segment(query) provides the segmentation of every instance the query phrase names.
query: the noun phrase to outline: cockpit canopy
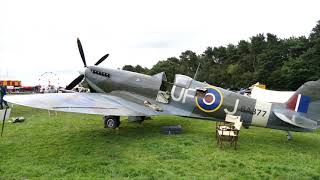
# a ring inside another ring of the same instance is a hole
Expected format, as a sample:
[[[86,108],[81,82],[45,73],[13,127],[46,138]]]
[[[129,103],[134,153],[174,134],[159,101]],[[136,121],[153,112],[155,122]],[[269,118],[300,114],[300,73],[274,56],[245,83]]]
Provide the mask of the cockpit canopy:
[[[167,82],[166,74],[163,72],[159,72],[161,73],[158,73],[154,75],[153,76],[153,77],[158,79],[162,81],[163,82]]]

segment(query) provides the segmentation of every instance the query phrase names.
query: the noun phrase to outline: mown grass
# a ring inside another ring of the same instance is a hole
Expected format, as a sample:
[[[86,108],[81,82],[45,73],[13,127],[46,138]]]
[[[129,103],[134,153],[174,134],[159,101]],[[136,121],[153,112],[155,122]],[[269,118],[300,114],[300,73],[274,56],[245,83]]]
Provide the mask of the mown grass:
[[[237,151],[227,145],[222,150],[217,147],[214,132],[215,123],[213,122],[169,116],[154,117],[142,124],[128,123],[125,118],[122,118],[120,130],[103,129],[102,118],[98,116],[58,112],[58,116],[48,117],[48,111],[18,106],[14,106],[11,116],[25,116],[26,122],[17,124],[6,123],[4,135],[0,140],[0,179],[50,179],[54,178],[65,179],[187,179],[320,179],[320,131],[313,133],[293,133],[295,140],[288,142],[286,138],[286,133],[281,131],[259,128],[242,129]],[[164,135],[160,133],[161,126],[181,124],[184,132],[179,135]]]

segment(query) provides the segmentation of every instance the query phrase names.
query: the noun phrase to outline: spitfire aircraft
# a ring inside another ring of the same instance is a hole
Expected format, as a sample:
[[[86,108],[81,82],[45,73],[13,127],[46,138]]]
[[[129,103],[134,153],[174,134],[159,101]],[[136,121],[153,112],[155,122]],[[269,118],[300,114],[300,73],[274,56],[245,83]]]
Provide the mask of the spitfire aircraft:
[[[245,96],[202,82],[197,81],[187,76],[179,74],[175,75],[174,83],[168,83],[164,72],[151,76],[143,74],[116,69],[104,68],[97,66],[109,56],[109,54],[105,55],[92,66],[87,65],[80,40],[78,38],[77,42],[79,51],[85,68],[80,72],[81,74],[66,87],[66,91],[70,91],[76,86],[83,81],[87,83],[90,89],[90,93],[64,93],[5,96],[5,100],[9,102],[21,105],[57,111],[61,111],[102,115],[104,118],[104,126],[110,128],[117,128],[120,124],[120,116],[128,116],[130,120],[142,122],[147,117],[161,115],[172,115],[195,118],[214,121],[224,121],[227,114],[240,116],[244,127],[255,126],[263,127],[288,131],[289,138],[291,138],[290,131],[313,131],[320,127],[320,79],[316,81],[310,81],[301,86],[286,103],[275,103],[265,102]]]

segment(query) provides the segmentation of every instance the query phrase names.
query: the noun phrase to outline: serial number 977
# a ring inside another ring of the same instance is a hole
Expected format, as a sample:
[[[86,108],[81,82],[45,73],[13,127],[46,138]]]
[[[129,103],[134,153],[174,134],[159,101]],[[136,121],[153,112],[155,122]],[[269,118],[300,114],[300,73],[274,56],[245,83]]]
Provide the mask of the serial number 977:
[[[263,117],[266,115],[267,111],[259,109],[253,108],[242,106],[240,110],[242,112],[249,113],[254,115],[259,116],[259,115]]]

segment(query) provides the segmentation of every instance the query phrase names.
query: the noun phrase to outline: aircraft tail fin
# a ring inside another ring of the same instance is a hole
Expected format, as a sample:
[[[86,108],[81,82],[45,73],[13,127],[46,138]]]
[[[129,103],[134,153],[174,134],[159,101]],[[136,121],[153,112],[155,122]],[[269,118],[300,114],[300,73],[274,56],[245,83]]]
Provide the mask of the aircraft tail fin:
[[[320,126],[320,79],[316,81],[310,81],[303,84],[293,95],[286,103],[286,107],[291,110],[300,113],[305,116],[318,122],[318,126]]]

